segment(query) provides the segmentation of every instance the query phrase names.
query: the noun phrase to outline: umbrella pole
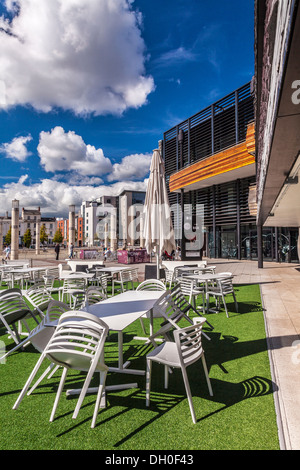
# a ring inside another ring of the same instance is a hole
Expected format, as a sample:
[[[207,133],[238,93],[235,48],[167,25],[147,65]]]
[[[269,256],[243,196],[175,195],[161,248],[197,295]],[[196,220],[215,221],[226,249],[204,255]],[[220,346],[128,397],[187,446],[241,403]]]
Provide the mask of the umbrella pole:
[[[157,247],[157,280],[161,279],[160,278],[159,273],[160,272],[159,267],[159,257],[160,253],[159,244]]]

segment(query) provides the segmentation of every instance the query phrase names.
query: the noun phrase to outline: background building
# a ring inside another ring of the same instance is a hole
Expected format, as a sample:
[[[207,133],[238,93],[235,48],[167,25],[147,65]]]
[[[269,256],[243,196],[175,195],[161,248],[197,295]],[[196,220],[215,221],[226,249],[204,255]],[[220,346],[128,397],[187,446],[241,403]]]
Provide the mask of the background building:
[[[83,219],[80,214],[75,214],[75,245],[76,247],[80,247],[84,245],[84,238]],[[60,218],[56,218],[56,227],[55,231],[60,230],[63,236],[63,241],[62,243],[66,246],[68,245],[69,233],[69,219]]]

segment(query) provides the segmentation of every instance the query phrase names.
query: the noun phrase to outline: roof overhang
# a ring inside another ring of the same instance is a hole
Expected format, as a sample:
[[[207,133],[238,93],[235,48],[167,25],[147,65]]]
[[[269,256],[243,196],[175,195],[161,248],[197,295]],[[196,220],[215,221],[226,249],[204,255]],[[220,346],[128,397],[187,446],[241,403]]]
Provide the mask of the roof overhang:
[[[300,80],[300,62],[299,58],[300,42],[300,10],[296,8],[295,16],[291,25],[291,32],[284,74],[283,74],[278,102],[278,106],[274,124],[271,146],[263,189],[261,197],[257,221],[260,224],[272,226],[300,226],[300,208],[299,204],[300,196],[300,185],[292,184],[287,184],[287,178],[291,176],[297,167],[297,163],[300,150],[300,100],[295,100],[297,90],[295,90],[296,81]],[[300,92],[298,92],[298,98],[300,98]],[[275,215],[269,217],[270,213]],[[300,81],[298,87],[300,89]],[[263,122],[260,126],[264,126]]]
[[[281,227],[300,227],[300,152],[286,180],[268,216],[264,225],[266,226]]]

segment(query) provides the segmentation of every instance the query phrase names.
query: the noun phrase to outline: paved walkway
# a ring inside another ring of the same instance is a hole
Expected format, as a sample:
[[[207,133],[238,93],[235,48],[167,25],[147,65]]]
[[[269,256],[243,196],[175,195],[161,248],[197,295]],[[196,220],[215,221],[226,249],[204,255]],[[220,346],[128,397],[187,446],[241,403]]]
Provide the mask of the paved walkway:
[[[300,265],[292,264],[264,262],[264,268],[258,269],[256,261],[244,261],[211,259],[207,262],[217,266],[216,272],[232,272],[235,276],[234,282],[239,284],[258,283],[261,288],[262,300],[264,309],[266,329],[269,347],[269,352],[273,381],[278,387],[274,394],[281,450],[300,450],[300,444]],[[134,265],[139,267],[140,280],[144,280],[144,265]],[[33,260],[33,265],[44,263],[40,260]],[[43,262],[49,265],[49,260]],[[53,265],[58,263],[52,260]]]

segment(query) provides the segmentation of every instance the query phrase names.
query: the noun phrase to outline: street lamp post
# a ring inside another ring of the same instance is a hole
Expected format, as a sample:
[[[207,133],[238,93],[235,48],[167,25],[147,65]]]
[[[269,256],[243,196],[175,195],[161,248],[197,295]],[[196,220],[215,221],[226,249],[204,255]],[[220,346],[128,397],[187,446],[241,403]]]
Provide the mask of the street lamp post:
[[[11,230],[11,259],[13,260],[17,260],[19,256],[19,201],[15,199],[15,200],[12,201],[12,216],[11,221],[12,219]]]
[[[69,247],[70,247],[72,243],[74,247],[75,245],[75,205],[69,205]]]

